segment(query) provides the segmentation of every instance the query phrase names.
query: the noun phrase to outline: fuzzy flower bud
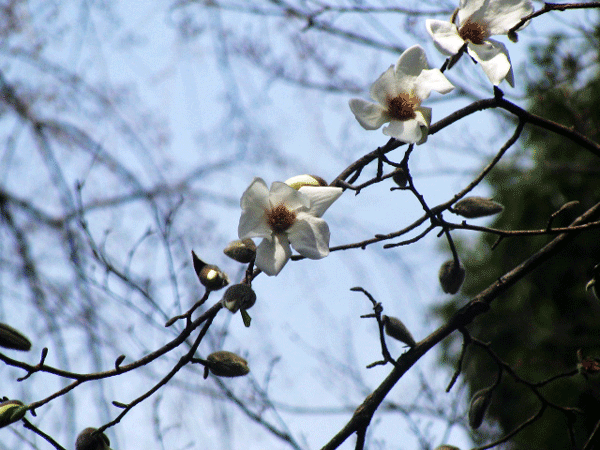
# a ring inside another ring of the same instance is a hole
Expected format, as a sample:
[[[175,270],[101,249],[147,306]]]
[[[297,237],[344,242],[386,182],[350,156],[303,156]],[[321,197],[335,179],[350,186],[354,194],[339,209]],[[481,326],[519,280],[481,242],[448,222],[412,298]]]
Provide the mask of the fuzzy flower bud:
[[[433,450],[460,450],[459,448],[454,446],[448,445],[442,445],[437,447]]]
[[[198,258],[194,252],[192,251],[193,262],[195,271],[201,283],[209,290],[218,290],[229,284],[229,277],[216,266],[207,264]]]
[[[327,182],[322,178],[315,175],[309,175],[305,174],[303,175],[299,175],[292,177],[285,181],[285,185],[286,184],[293,188],[297,190],[304,186],[328,186]]]
[[[244,376],[248,374],[250,370],[247,361],[234,353],[227,351],[218,351],[208,355],[205,367],[212,373],[217,376],[226,377],[233,377]],[[207,370],[205,370],[205,379],[207,375]]]
[[[501,212],[503,209],[502,205],[490,199],[481,197],[474,196],[465,198],[459,201],[452,207],[451,211],[466,218],[478,218],[493,215]]]
[[[256,301],[256,295],[252,288],[246,284],[236,284],[231,286],[226,290],[222,299],[223,306],[234,313],[241,309],[246,310],[252,307]]]
[[[408,176],[406,171],[403,167],[399,167],[394,170],[392,177],[393,181],[401,188],[406,187],[406,186],[408,182]]]
[[[0,323],[0,347],[17,350],[24,351],[29,351],[31,348],[31,343],[27,337],[17,330],[4,323]]]
[[[241,240],[236,240],[229,243],[223,251],[227,256],[241,263],[248,263],[255,258],[257,248],[253,240],[249,238]]]
[[[383,315],[382,320],[384,324],[384,328],[387,335],[392,337],[406,344],[410,347],[414,347],[416,343],[412,335],[405,325],[398,319],[394,317]]]
[[[457,264],[453,259],[443,263],[439,271],[439,279],[443,292],[450,294],[455,294],[460,289],[465,277],[465,270],[460,263]]]
[[[76,450],[110,450],[110,442],[107,436],[103,433],[94,434],[97,429],[95,428],[89,427],[86,428],[78,435],[75,446]]]
[[[8,400],[0,403],[0,429],[8,425],[16,422],[22,419],[25,415],[27,411],[27,407],[21,401],[15,400]]]
[[[468,414],[468,418],[469,424],[472,429],[477,429],[482,424],[484,416],[488,408],[492,397],[493,391],[490,387],[477,391],[473,396],[471,400]]]

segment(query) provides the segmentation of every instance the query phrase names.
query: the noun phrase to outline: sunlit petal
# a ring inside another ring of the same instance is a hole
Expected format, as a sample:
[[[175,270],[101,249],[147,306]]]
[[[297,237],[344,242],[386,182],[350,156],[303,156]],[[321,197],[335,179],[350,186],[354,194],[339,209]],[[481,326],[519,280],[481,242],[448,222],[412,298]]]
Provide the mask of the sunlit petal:
[[[291,251],[288,239],[285,235],[275,235],[272,241],[265,239],[261,242],[257,249],[255,265],[269,276],[275,276],[281,271],[291,256]]]
[[[386,110],[381,105],[360,99],[353,99],[349,101],[350,108],[360,125],[367,130],[372,130],[377,129],[390,120],[390,118]]]
[[[290,228],[288,236],[292,247],[302,255],[311,259],[319,259],[323,258],[329,254],[329,246],[330,234],[328,225],[324,220],[308,214],[300,213],[298,219],[294,225]]]
[[[310,207],[307,213],[317,217],[321,217],[331,204],[340,197],[343,192],[342,188],[336,187],[327,187],[303,186],[298,190],[307,196],[310,200]]]

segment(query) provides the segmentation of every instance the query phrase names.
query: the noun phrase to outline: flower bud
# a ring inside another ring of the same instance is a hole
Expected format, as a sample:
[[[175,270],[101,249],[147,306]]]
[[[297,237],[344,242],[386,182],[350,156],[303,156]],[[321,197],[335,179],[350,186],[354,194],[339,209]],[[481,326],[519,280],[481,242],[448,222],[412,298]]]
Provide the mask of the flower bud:
[[[518,35],[516,31],[512,31],[512,30],[508,32],[507,35],[508,38],[511,42],[516,43],[518,42]]]
[[[248,374],[250,370],[247,361],[243,358],[229,351],[218,351],[208,355],[206,365],[210,371],[212,373],[217,376],[228,377],[233,377],[244,376]]]
[[[414,347],[416,343],[412,335],[405,325],[398,319],[394,317],[383,315],[382,320],[384,324],[384,328],[387,335],[392,337],[406,344],[410,347]]]
[[[21,401],[15,400],[8,400],[0,403],[0,429],[8,425],[16,422],[22,419],[25,415],[27,411],[27,407]]]
[[[24,351],[29,351],[31,348],[31,343],[27,337],[17,330],[4,323],[0,323],[0,347],[17,350]]]
[[[193,262],[195,271],[201,283],[209,290],[218,290],[229,284],[229,277],[216,266],[207,264],[198,258],[194,252],[192,251]]]
[[[486,198],[473,196],[465,198],[457,202],[451,209],[452,212],[467,218],[476,218],[488,216],[500,213],[503,209],[502,205]]]
[[[437,447],[433,450],[460,450],[459,448],[454,446],[448,445],[441,445]]]
[[[250,286],[246,284],[234,284],[227,289],[224,294],[222,300],[223,306],[234,313],[241,309],[246,310],[252,307],[256,301],[256,294]]]
[[[78,435],[75,446],[76,450],[110,450],[110,442],[108,438],[104,433],[100,433],[94,434],[97,429],[95,428],[90,427],[86,428]]]
[[[439,279],[442,289],[445,293],[454,294],[459,290],[464,280],[466,271],[462,265],[458,264],[452,259],[443,263],[439,271]]]
[[[484,416],[491,401],[493,390],[489,387],[476,392],[473,396],[471,400],[468,414],[468,418],[469,424],[472,429],[477,429],[482,424]]]
[[[406,170],[402,167],[400,167],[395,169],[392,176],[393,181],[400,187],[406,187],[406,186],[408,182],[408,176]]]
[[[237,240],[230,242],[227,246],[223,251],[226,255],[235,260],[241,263],[248,263],[254,259],[256,254],[256,246],[253,240],[249,238],[242,240]]]
[[[328,186],[327,182],[322,178],[315,175],[303,175],[298,175],[288,179],[284,183],[297,190],[304,186]]]

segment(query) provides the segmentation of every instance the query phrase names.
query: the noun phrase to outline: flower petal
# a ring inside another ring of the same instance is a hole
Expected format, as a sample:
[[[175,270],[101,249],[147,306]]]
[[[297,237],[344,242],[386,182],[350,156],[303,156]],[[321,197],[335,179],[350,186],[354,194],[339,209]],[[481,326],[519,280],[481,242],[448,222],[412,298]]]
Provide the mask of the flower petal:
[[[432,109],[428,107],[421,106],[415,110],[416,116],[415,120],[419,123],[420,129],[421,129],[422,137],[418,142],[417,140],[417,145],[421,145],[427,141],[428,135],[429,126],[431,122],[432,114]]]
[[[249,207],[261,207],[267,210],[270,206],[268,199],[269,199],[269,190],[263,178],[255,177],[249,187],[246,189],[241,198],[240,205],[243,210]]]
[[[464,44],[464,40],[459,35],[456,25],[447,21],[430,19],[426,20],[426,29],[432,37],[436,48],[442,53],[446,55],[453,55],[457,53]]]
[[[360,99],[350,99],[349,104],[350,108],[361,126],[368,130],[373,130],[378,128],[391,119],[385,109],[380,105]]]
[[[387,106],[388,99],[397,97],[399,93],[397,81],[395,76],[394,67],[390,66],[371,86],[370,91],[371,98],[383,106]]]
[[[420,123],[415,119],[404,121],[392,120],[389,125],[383,128],[383,134],[393,137],[398,140],[407,143],[416,143],[422,141],[423,137]]]
[[[507,49],[504,44],[496,40],[488,39],[483,44],[479,45],[468,43],[468,52],[481,66],[484,72],[493,85],[499,85],[504,78],[512,86],[514,86],[514,79],[510,60]]]
[[[494,1],[490,0],[488,4],[483,10],[483,20],[487,25],[490,35],[504,35],[524,17],[532,13],[534,9],[532,2],[529,0],[498,0]],[[525,27],[529,23],[526,23],[521,29]]]
[[[444,94],[446,94],[455,88],[439,69],[432,69],[430,70],[423,70],[417,78],[415,85],[415,94],[421,101],[428,98],[432,90]]]
[[[248,206],[242,212],[238,227],[238,235],[240,239],[259,237],[271,239],[272,231],[266,220],[266,212],[262,207]]]
[[[324,220],[305,213],[299,213],[296,221],[288,231],[288,237],[294,249],[303,256],[312,259],[319,259],[323,258],[329,254],[329,246],[330,234],[328,225]]]
[[[338,187],[326,187],[304,186],[299,189],[299,191],[305,194],[310,200],[310,207],[307,213],[316,217],[321,217],[324,213],[331,205],[332,203],[340,197],[343,192],[343,189]]]
[[[301,209],[308,209],[310,206],[310,201],[306,196],[290,186],[282,182],[272,182],[270,191],[269,200],[271,206],[275,206],[283,203],[287,208],[293,211]]]
[[[269,276],[277,275],[285,265],[291,256],[291,251],[288,239],[284,234],[275,234],[273,241],[265,239],[261,242],[257,249],[255,264],[256,266]]]
[[[419,45],[414,45],[403,52],[396,64],[395,70],[397,83],[399,80],[399,74],[412,77],[417,77],[424,70],[429,68],[427,58],[424,49]]]
[[[458,19],[458,23],[462,26],[467,19],[469,19],[473,22],[483,24],[484,13],[487,8],[489,8],[490,0],[460,0],[459,4]]]

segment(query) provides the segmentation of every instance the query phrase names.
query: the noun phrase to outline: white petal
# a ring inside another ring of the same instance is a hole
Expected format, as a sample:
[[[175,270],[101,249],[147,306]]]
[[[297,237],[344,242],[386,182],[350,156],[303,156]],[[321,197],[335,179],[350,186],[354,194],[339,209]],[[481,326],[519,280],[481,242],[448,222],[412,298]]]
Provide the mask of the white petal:
[[[261,207],[255,207],[249,206],[242,211],[238,227],[238,234],[240,239],[259,237],[271,239],[272,231],[267,223],[265,210]]]
[[[257,249],[255,265],[269,276],[277,275],[285,265],[291,256],[291,251],[288,239],[284,234],[277,234],[272,241],[265,239],[261,242]]]
[[[490,0],[460,0],[459,5],[458,19],[460,26],[469,18],[473,21],[478,23],[482,23],[481,20],[483,18],[484,10],[489,7]]]
[[[393,137],[398,140],[407,143],[415,143],[420,142],[423,138],[421,127],[421,124],[415,118],[410,120],[404,121],[392,120],[389,125],[383,128],[383,132],[385,135]]]
[[[371,98],[381,105],[386,106],[389,98],[395,98],[401,91],[398,90],[398,86],[394,72],[394,67],[390,66],[371,86],[370,91]]]
[[[420,100],[424,100],[428,98],[432,89],[440,93],[446,94],[455,88],[439,69],[432,69],[430,70],[423,70],[417,78],[415,85],[415,94]]]
[[[290,186],[282,182],[273,182],[271,186],[269,200],[272,207],[283,203],[286,207],[292,211],[295,211],[301,209],[306,209],[310,207],[310,201],[306,196]]]
[[[249,207],[261,207],[266,210],[270,205],[268,200],[269,196],[269,191],[266,184],[262,178],[256,177],[242,195],[240,203],[241,208],[245,209]]]
[[[310,207],[307,213],[316,217],[321,217],[324,213],[331,205],[332,203],[340,197],[343,192],[343,189],[338,187],[326,187],[304,186],[298,189],[310,199]]]
[[[300,213],[296,221],[288,231],[288,237],[292,246],[299,253],[304,256],[311,259],[319,259],[323,258],[329,254],[329,244],[330,234],[328,225],[323,219],[317,218],[307,214]]]
[[[497,0],[489,2],[483,13],[483,21],[488,25],[488,29],[491,35],[501,35],[505,34],[523,18],[534,11],[534,7],[530,0]],[[528,25],[526,23],[521,29]]]
[[[350,108],[361,126],[368,130],[378,129],[382,125],[390,120],[390,118],[386,110],[380,105],[360,99],[350,99],[349,104]]]
[[[493,85],[498,85],[506,78],[510,85],[514,85],[511,65],[507,49],[503,43],[490,39],[479,45],[468,43],[468,49],[469,53],[481,66],[484,72]]]
[[[427,58],[424,49],[419,45],[414,45],[403,52],[396,64],[395,72],[397,80],[399,74],[416,77],[424,70],[429,68]]]
[[[442,53],[446,55],[453,55],[457,53],[464,44],[464,40],[459,35],[456,25],[447,21],[428,19],[426,23],[427,30],[432,37],[436,48]]]
[[[432,112],[431,108],[421,106],[415,110],[416,116],[415,120],[417,121],[421,130],[422,136],[420,140],[416,142],[419,146],[427,141],[428,135],[429,126],[431,122]]]

